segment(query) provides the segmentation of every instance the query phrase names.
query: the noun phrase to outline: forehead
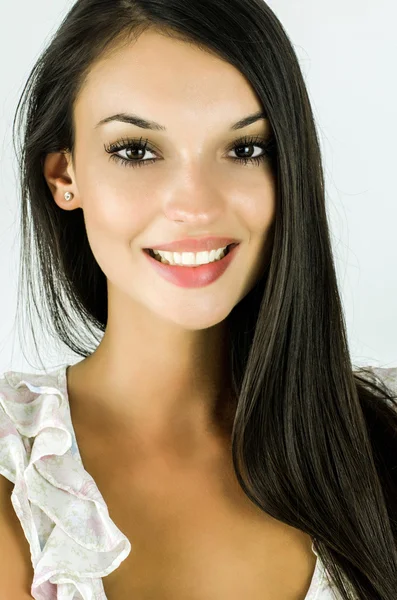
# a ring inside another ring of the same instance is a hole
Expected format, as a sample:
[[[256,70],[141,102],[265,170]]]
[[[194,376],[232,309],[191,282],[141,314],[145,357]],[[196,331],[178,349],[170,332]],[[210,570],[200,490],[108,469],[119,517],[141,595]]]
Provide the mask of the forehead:
[[[89,72],[75,104],[75,115],[95,123],[112,112],[125,111],[132,107],[138,112],[158,120],[162,118],[164,123],[171,123],[185,116],[192,118],[205,115],[210,119],[230,122],[228,111],[232,117],[246,114],[251,109],[260,109],[260,103],[251,85],[237,68],[222,59],[191,44],[151,31],[146,31],[138,39],[120,47],[95,63]]]

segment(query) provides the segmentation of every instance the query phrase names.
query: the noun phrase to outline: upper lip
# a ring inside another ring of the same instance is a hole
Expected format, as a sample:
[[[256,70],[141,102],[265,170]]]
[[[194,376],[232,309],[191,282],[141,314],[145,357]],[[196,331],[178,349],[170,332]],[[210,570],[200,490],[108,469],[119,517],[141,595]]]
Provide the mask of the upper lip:
[[[223,248],[231,244],[236,244],[240,243],[239,240],[227,237],[213,237],[197,238],[195,239],[189,238],[168,243],[163,243],[146,249],[170,251],[173,252],[195,252],[217,250],[215,249]]]

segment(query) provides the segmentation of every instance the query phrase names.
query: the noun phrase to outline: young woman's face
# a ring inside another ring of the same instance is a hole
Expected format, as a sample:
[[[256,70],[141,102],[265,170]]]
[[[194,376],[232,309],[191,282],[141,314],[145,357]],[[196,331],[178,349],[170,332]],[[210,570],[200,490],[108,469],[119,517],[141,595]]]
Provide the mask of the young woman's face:
[[[265,255],[275,212],[275,188],[269,160],[251,160],[266,154],[262,146],[271,134],[268,120],[261,119],[241,129],[231,129],[236,122],[261,110],[262,106],[250,85],[235,67],[193,46],[152,32],[146,32],[136,42],[122,48],[94,65],[74,106],[76,135],[75,162],[73,174],[75,201],[83,210],[89,242],[96,260],[108,279],[109,293],[119,295],[127,305],[137,304],[158,317],[191,329],[206,328],[223,321],[235,306],[252,288],[262,273],[269,254]],[[226,236],[241,242],[234,257],[222,275],[210,283],[185,287],[161,274],[143,250],[186,238],[202,238],[208,236]],[[144,129],[116,118],[100,124],[104,120],[119,114],[134,115],[160,124],[164,129]],[[130,148],[141,141],[147,148]],[[113,148],[119,142],[130,149]]]

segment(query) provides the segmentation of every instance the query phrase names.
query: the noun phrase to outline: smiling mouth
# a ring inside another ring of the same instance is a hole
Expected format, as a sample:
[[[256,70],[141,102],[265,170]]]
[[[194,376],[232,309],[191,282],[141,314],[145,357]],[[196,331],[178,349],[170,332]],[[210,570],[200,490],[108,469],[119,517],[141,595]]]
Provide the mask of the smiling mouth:
[[[208,262],[201,264],[176,264],[168,262],[165,258],[155,254],[154,251],[148,248],[143,251],[160,263],[172,266],[177,266],[195,268],[208,265],[217,262],[219,262],[225,258],[233,248],[239,245],[238,243],[234,243],[228,245],[222,257],[218,259]],[[178,253],[181,254],[183,253]]]

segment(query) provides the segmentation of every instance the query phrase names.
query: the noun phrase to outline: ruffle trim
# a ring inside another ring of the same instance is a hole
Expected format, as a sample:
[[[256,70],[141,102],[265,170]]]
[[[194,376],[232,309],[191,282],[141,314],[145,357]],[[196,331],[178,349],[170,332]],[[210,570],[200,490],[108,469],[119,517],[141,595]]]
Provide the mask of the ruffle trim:
[[[67,389],[66,371],[68,364],[55,371],[43,374],[30,374],[13,371],[5,372],[0,395],[0,407],[9,419],[0,419],[0,472],[15,484],[11,498],[16,513],[29,543],[34,574],[31,593],[35,600],[107,600],[101,578],[115,570],[131,551],[131,543],[110,518],[107,506],[94,480],[84,468],[78,448],[71,418]],[[325,571],[312,541],[312,551],[318,557],[306,600],[316,600],[322,585],[326,585]]]
[[[9,419],[0,419],[0,472],[15,484],[11,498],[16,513],[29,543],[34,574],[31,593],[35,600],[107,600],[101,578],[115,570],[131,551],[130,541],[118,528],[109,516],[108,508],[93,479],[85,470],[77,447],[70,414],[66,385],[62,385],[63,377],[65,384],[67,366],[48,374],[28,374],[12,371],[4,373],[3,387],[0,391],[0,407]]]

